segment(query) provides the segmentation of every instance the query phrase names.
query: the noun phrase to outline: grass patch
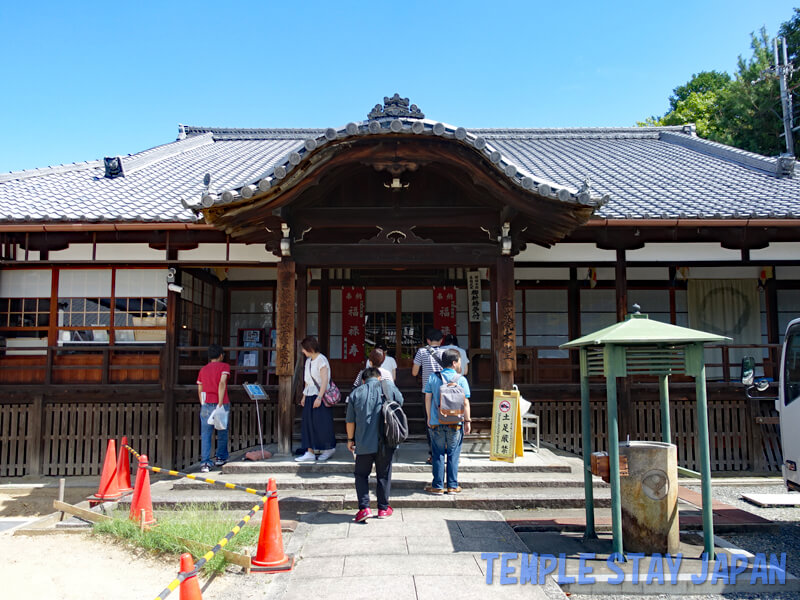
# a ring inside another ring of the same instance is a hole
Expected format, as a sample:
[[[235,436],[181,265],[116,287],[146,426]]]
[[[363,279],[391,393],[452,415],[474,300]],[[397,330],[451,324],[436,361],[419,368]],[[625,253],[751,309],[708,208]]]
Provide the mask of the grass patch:
[[[223,512],[218,505],[189,505],[173,511],[160,511],[156,512],[157,526],[141,531],[138,524],[129,520],[127,511],[118,510],[113,513],[113,520],[94,524],[93,531],[103,535],[112,535],[132,545],[151,551],[178,555],[185,552],[190,552],[197,558],[196,552],[189,549],[177,538],[182,538],[212,546],[216,545],[239,521],[246,513],[231,518]],[[255,546],[258,540],[259,529],[249,524],[242,528],[240,532],[232,538],[224,548],[229,551],[240,552],[245,548]],[[229,562],[218,553],[201,567],[204,575],[221,574]]]

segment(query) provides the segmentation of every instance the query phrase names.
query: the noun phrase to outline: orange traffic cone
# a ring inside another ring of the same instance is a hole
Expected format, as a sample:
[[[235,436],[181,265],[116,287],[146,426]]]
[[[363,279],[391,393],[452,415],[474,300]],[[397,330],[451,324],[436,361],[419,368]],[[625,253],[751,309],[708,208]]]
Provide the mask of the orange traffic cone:
[[[149,526],[156,523],[156,519],[154,518],[151,497],[149,472],[146,467],[148,464],[148,459],[146,455],[139,456],[139,465],[135,481],[135,486],[130,509],[129,519],[136,522],[142,521],[141,512],[144,509],[144,519],[143,526]]]
[[[115,442],[113,439],[108,441],[108,444],[102,471],[100,483],[97,493],[88,498],[91,507],[105,501],[113,501],[117,500],[123,495],[120,491],[117,483],[116,468],[117,463]]]
[[[180,585],[179,594],[179,600],[202,600],[202,596],[194,566],[192,555],[188,553],[183,553],[180,558],[180,573],[194,573],[182,581]]]
[[[287,571],[292,569],[294,560],[292,556],[288,556],[284,553],[278,500],[277,496],[273,495],[266,501],[266,508],[262,519],[256,556],[251,559],[251,570],[259,572],[266,572]],[[267,488],[267,492],[277,492],[276,480],[270,477]]]
[[[120,492],[124,494],[132,491],[130,475],[130,469],[129,452],[125,447],[128,443],[127,436],[122,436],[116,471],[117,484]]]

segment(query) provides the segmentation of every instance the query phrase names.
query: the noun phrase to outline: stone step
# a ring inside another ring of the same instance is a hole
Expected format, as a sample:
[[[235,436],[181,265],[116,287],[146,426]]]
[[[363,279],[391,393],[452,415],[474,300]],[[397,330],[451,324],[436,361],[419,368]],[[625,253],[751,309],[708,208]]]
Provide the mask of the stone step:
[[[259,490],[265,489],[269,478],[274,478],[279,490],[318,490],[346,488],[353,485],[352,463],[347,472],[332,472],[319,468],[313,472],[301,472],[231,473],[209,474],[209,478]],[[583,480],[578,480],[572,473],[550,472],[543,472],[524,477],[502,472],[465,472],[459,469],[459,480],[463,486],[471,489],[480,488],[583,488]],[[393,469],[392,489],[421,489],[431,481],[430,467],[424,471],[412,472]],[[190,479],[180,479],[173,483],[172,489],[178,491],[204,489],[209,489],[209,483]],[[601,487],[607,486],[597,478],[595,485]],[[374,483],[375,479],[374,474],[370,479]]]
[[[459,463],[459,473],[500,473],[515,474],[521,477],[531,473],[571,473],[582,482],[582,461],[577,457],[564,455],[543,446],[537,453],[526,449],[524,456],[517,458],[516,462],[494,461],[489,459],[490,440],[469,439],[464,441]],[[301,463],[295,462],[294,456],[276,454],[278,448],[273,444],[265,445],[265,449],[275,454],[271,459],[264,461],[244,461],[240,452],[228,463],[222,467],[223,475],[253,473],[273,474],[282,473],[307,474],[312,473],[353,473],[353,457],[344,444],[339,443],[332,458],[325,462]],[[412,441],[402,444],[394,454],[393,473],[430,473],[431,466],[427,463],[428,454],[427,443],[420,441]]]
[[[324,463],[297,463],[292,460],[272,463],[268,461],[258,461],[254,462],[246,461],[227,463],[222,469],[222,475],[237,474],[270,474],[283,473],[308,474],[353,473],[353,461],[331,459]],[[529,464],[512,466],[505,466],[509,463],[492,462],[486,461],[486,464],[466,464],[462,461],[459,466],[459,473],[501,473],[514,474],[539,473],[572,473],[571,466],[562,464],[542,465]],[[393,473],[430,473],[432,467],[423,461],[418,464],[411,464],[396,462],[393,466]]]
[[[459,494],[432,495],[421,490],[392,488],[391,505],[396,508],[415,507],[431,507],[503,510],[545,508],[579,508],[584,506],[584,493],[582,489],[566,488],[538,488],[534,487],[518,488],[466,488]],[[154,508],[171,508],[178,505],[195,504],[212,504],[223,510],[248,510],[260,502],[256,496],[242,491],[213,488],[202,490],[171,490],[166,482],[161,482],[151,488],[151,497]],[[339,489],[278,491],[281,510],[295,512],[300,511],[358,509],[355,488],[351,485]],[[598,487],[594,492],[595,507],[610,507],[610,490],[606,487]],[[131,496],[121,499],[121,505],[129,505]],[[372,489],[374,504],[374,485]]]

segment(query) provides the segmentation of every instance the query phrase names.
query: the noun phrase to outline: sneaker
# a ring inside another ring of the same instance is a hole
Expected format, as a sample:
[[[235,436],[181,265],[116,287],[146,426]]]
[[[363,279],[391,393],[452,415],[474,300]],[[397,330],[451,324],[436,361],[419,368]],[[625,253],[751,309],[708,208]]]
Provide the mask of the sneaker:
[[[200,469],[201,474],[202,473],[206,473],[210,472],[210,465],[206,464],[203,464]]]
[[[358,511],[355,517],[355,522],[359,523],[365,521],[373,516],[370,508],[368,507]]]
[[[430,485],[426,485],[424,489],[427,492],[436,495],[443,495],[445,492],[445,490],[441,488],[435,488]]]
[[[447,487],[447,493],[459,493],[462,491],[462,487],[460,486],[458,486],[454,488],[452,487]]]
[[[321,452],[317,458],[318,461],[327,461],[335,452],[335,448],[327,450],[325,450]]]
[[[316,459],[315,453],[306,451],[303,455],[300,456],[295,458],[296,463],[297,462],[314,462]]]
[[[214,462],[214,465],[218,467],[221,467],[225,465],[227,461],[219,458],[216,458]]]
[[[389,506],[385,509],[379,509],[378,514],[378,519],[391,517],[393,513],[393,509]]]

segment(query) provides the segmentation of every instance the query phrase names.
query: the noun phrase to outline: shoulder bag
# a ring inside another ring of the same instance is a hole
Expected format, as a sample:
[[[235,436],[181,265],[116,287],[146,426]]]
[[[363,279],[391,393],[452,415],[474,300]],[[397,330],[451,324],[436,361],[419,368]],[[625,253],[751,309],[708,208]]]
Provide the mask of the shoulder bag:
[[[328,387],[324,394],[322,400],[326,407],[331,407],[337,404],[341,401],[341,395],[340,391],[332,379],[329,379]],[[309,374],[316,387],[321,390],[321,386],[314,377],[309,367]]]

